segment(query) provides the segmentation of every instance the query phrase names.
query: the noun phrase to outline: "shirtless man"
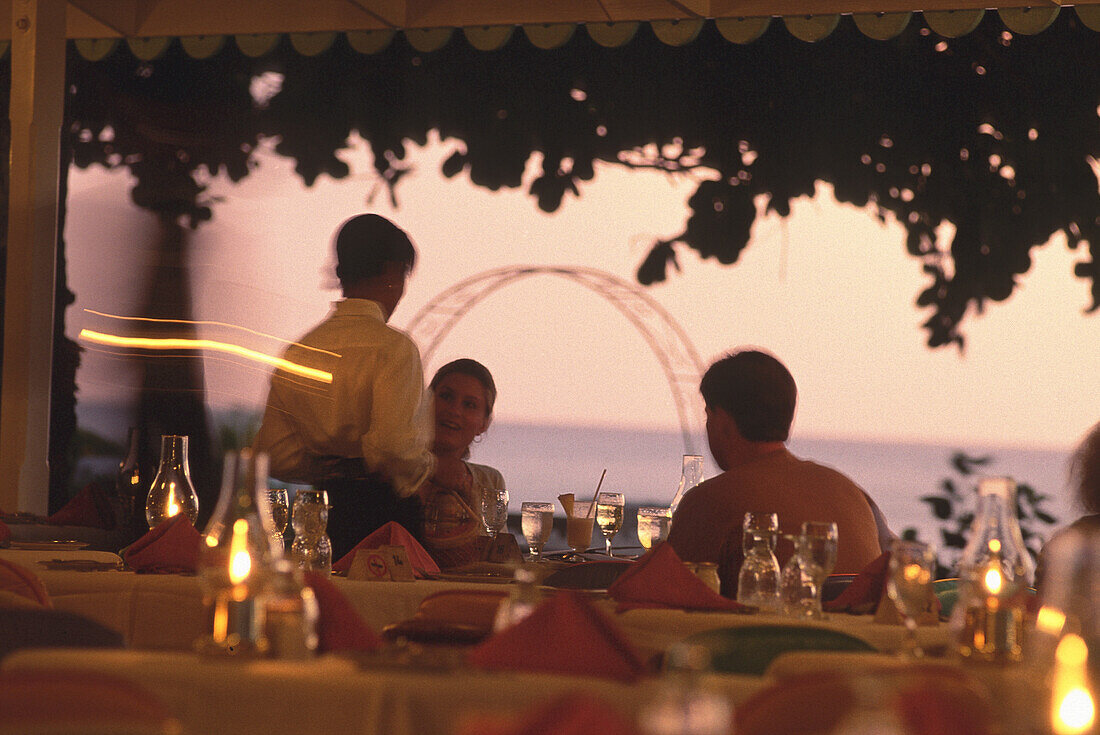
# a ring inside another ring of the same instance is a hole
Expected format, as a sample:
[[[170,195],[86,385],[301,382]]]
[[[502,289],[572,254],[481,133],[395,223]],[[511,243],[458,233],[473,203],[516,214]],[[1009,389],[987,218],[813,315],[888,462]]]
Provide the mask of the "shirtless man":
[[[699,385],[706,404],[706,426],[710,452],[723,473],[686,492],[673,518],[669,541],[684,561],[718,563],[723,595],[736,596],[737,577],[742,561],[742,522],[745,512],[777,512],[782,533],[797,534],[805,521],[836,521],[839,539],[835,573],[854,573],[881,554],[876,518],[866,495],[853,481],[835,469],[793,456],[785,447],[795,410],[797,392],[793,377],[782,363],[769,354],[754,350],[735,352],[710,366]],[[781,567],[793,551],[788,544],[780,544],[777,553]]]

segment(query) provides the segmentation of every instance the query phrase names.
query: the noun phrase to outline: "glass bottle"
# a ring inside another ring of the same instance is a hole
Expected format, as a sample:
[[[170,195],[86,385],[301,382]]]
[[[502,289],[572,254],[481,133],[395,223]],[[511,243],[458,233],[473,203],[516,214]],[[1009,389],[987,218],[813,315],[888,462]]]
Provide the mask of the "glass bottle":
[[[138,530],[138,523],[142,523],[141,531],[145,524],[137,520],[143,516],[142,510],[145,498],[141,490],[142,475],[139,465],[139,433],[137,427],[130,427],[128,437],[128,447],[126,455],[119,463],[115,478],[114,491],[111,501],[116,531],[127,536],[125,543],[137,537],[134,533]]]
[[[145,516],[148,527],[152,529],[164,521],[180,513],[185,514],[194,525],[198,516],[199,502],[190,475],[188,457],[188,437],[179,435],[162,435],[160,463],[148,493],[145,506]]]
[[[277,559],[273,566],[270,586],[265,609],[265,634],[269,647],[268,654],[274,658],[288,660],[306,659],[315,655],[319,642],[317,630],[319,615],[319,606],[313,590],[304,584],[301,571],[286,559]]]
[[[207,526],[200,550],[198,565],[211,635],[201,641],[201,649],[210,652],[244,654],[267,651],[267,641],[264,635],[266,605],[274,564],[283,554],[273,542],[273,529],[266,491],[268,455],[245,449],[238,453],[231,452],[226,454],[219,502]]]
[[[984,661],[1014,662],[1022,659],[1027,589],[1034,579],[1034,563],[1023,542],[1016,511],[1014,480],[1006,477],[988,477],[979,481],[979,503],[970,537],[959,562],[959,598],[953,610],[950,623],[954,650],[961,658]]]
[[[745,532],[745,542],[749,544],[748,551],[745,555],[739,572],[737,596],[737,602],[759,608],[761,612],[773,612],[777,609],[780,580],[780,569],[776,558],[772,550],[771,533],[751,533]]]
[[[669,509],[670,516],[673,516],[684,494],[703,480],[703,455],[683,455],[681,476],[677,490]]]
[[[327,523],[329,510],[327,493],[323,490],[313,489],[304,489],[295,491],[291,520],[294,533],[294,539],[291,546],[291,557],[301,569],[330,573],[332,566],[332,551],[331,542],[327,534]]]

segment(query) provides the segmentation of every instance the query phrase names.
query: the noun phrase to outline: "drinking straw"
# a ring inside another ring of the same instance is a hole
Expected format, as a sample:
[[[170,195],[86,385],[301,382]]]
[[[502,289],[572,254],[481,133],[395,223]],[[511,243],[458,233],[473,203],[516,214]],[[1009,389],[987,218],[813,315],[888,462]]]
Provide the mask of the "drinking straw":
[[[587,517],[591,517],[595,510],[599,492],[606,474],[607,470],[605,467],[604,469],[595,490],[594,494],[588,513]]]

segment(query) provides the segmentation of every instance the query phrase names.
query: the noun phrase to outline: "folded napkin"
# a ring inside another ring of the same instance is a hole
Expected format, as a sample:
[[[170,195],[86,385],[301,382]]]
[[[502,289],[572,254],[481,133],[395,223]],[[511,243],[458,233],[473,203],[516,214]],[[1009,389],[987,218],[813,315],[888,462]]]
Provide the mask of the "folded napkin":
[[[561,591],[537,607],[532,613],[518,623],[499,632],[472,650],[468,657],[469,664],[482,669],[539,672],[600,677],[632,682],[646,672],[645,664],[619,629],[579,593],[572,591]]]
[[[200,544],[202,536],[194,527],[186,515],[180,514],[164,521],[120,552],[128,567],[140,573],[194,573],[197,568]]]
[[[382,646],[382,641],[369,627],[361,617],[348,599],[325,574],[317,572],[304,572],[305,582],[313,591],[318,603],[319,612],[318,627],[318,651],[322,653],[341,651],[374,651]]]
[[[106,530],[113,530],[115,526],[115,519],[109,498],[97,483],[92,482],[86,485],[64,506],[48,518],[49,524],[100,528]]]
[[[423,578],[430,574],[440,574],[440,568],[420,543],[402,526],[394,521],[390,521],[367,536],[333,565],[333,571],[346,573],[350,568],[355,554],[358,550],[374,549],[386,545],[400,545],[406,549],[416,577]]]
[[[608,594],[619,603],[617,612],[638,608],[678,608],[690,610],[723,610],[737,612],[747,612],[750,608],[716,593],[686,568],[678,555],[669,543],[662,543],[650,551],[619,576],[608,588]]]
[[[7,525],[2,521],[0,521],[0,549],[10,545],[11,532]]]
[[[23,598],[41,607],[49,608],[53,607],[47,591],[41,581],[31,570],[12,562],[0,559],[0,593],[6,593]]]
[[[458,735],[637,735],[638,729],[630,718],[616,709],[613,703],[583,692],[572,692],[552,698],[516,716],[505,718],[492,715],[471,717],[458,729]]]
[[[823,604],[823,609],[830,612],[849,612],[855,614],[866,614],[875,613],[884,593],[889,572],[890,551],[886,551],[865,566],[836,598]]]

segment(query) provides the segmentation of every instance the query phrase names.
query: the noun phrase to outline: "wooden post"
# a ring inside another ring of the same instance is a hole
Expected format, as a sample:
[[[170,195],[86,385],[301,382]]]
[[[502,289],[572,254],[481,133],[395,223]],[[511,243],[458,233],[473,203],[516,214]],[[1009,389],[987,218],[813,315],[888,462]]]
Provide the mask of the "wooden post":
[[[11,89],[10,108],[11,131],[9,213],[4,311],[4,354],[0,402],[0,509],[45,513],[48,494],[48,446],[56,261],[60,130],[65,90],[66,0],[13,0],[12,5]]]

